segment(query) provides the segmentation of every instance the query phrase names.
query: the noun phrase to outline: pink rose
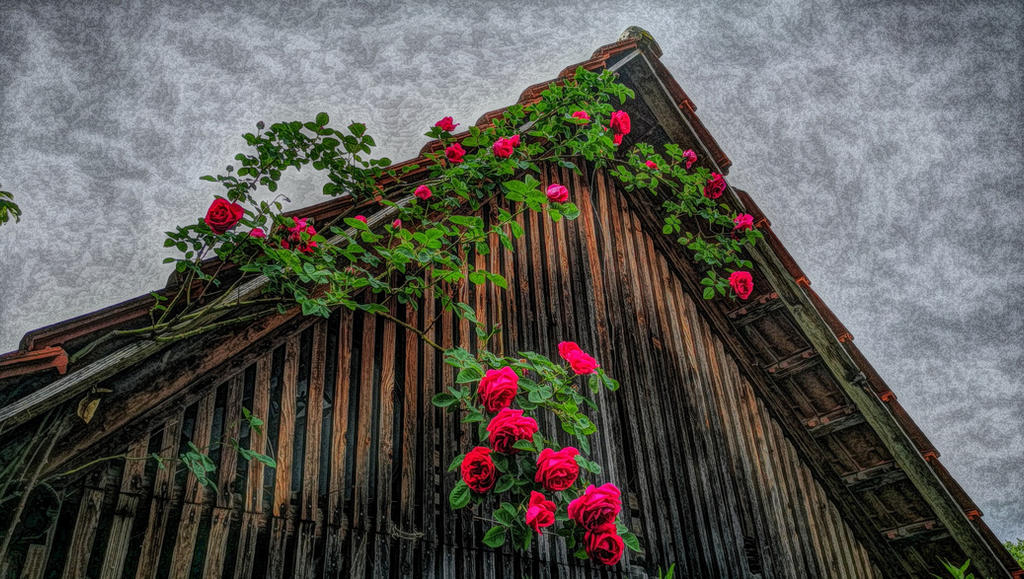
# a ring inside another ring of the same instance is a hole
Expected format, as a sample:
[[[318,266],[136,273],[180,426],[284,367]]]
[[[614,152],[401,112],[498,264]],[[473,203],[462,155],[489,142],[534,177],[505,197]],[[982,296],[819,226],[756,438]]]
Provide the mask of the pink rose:
[[[753,229],[753,218],[751,214],[739,213],[734,219],[734,229],[738,231],[741,230],[749,230]]]
[[[586,529],[592,529],[607,524],[613,524],[621,509],[621,492],[613,483],[607,483],[598,487],[589,485],[582,495],[568,504],[568,516]]]
[[[472,449],[464,458],[461,465],[462,479],[472,491],[479,493],[487,492],[494,486],[496,479],[496,468],[490,456],[490,448],[478,446]]]
[[[265,232],[260,228],[254,228],[249,232],[249,236],[255,238],[266,238]]]
[[[445,155],[448,160],[453,163],[459,163],[463,162],[463,157],[466,153],[462,146],[457,143],[448,146],[445,150]]]
[[[399,219],[395,219],[392,223],[392,228],[396,229],[396,230],[401,228],[402,226],[402,221]]]
[[[432,197],[432,192],[430,188],[425,185],[419,185],[414,192],[414,196],[421,200],[426,200]]]
[[[513,136],[508,138],[508,140],[513,146],[514,147],[518,147],[520,143],[520,135],[518,134],[514,134]]]
[[[544,488],[550,491],[563,491],[571,487],[578,477],[579,473],[579,466],[574,457],[580,452],[574,447],[566,447],[561,450],[555,451],[549,448],[542,449],[537,459],[537,470],[534,481],[542,484]]]
[[[367,221],[367,219],[365,216],[361,215],[357,215],[353,218],[364,223],[368,222]]]
[[[568,201],[569,197],[568,189],[564,185],[558,184],[550,184],[546,191],[546,195],[549,201],[553,202],[564,203]]]
[[[288,233],[287,238],[282,240],[282,247],[287,249],[294,245],[296,249],[304,253],[313,253],[313,249],[318,246],[316,242],[309,239],[316,235],[315,229],[311,226],[307,225],[307,219],[293,217],[293,226],[287,229]],[[303,242],[303,232],[308,236]]]
[[[696,154],[693,150],[689,149],[684,151],[682,155],[683,159],[686,161],[685,168],[690,169],[692,165],[696,162],[697,158]]]
[[[459,124],[453,123],[453,118],[450,116],[448,116],[443,118],[434,125],[440,128],[444,131],[449,132],[453,132],[458,125]]]
[[[478,392],[483,405],[488,411],[493,413],[509,406],[517,394],[519,376],[511,367],[506,366],[500,369],[489,369],[479,383]]]
[[[648,168],[653,170],[657,170],[658,166],[654,161],[648,160],[645,163]]]
[[[629,115],[625,111],[617,110],[611,114],[609,125],[610,129],[616,134],[621,135],[629,134],[631,129],[631,121]]]
[[[751,274],[746,271],[733,271],[729,278],[729,283],[731,287],[740,299],[746,300],[753,291],[753,282]]]
[[[562,342],[558,344],[558,350],[561,357],[569,363],[573,371],[578,375],[583,375],[592,374],[599,366],[595,359],[586,353],[574,342]]]
[[[489,423],[486,429],[489,433],[489,441],[492,447],[496,452],[509,453],[518,452],[512,447],[517,440],[530,440],[539,428],[535,419],[523,415],[524,410],[503,408],[497,414]]]
[[[572,117],[577,119],[581,119],[588,122],[590,121],[590,116],[585,110],[579,110],[572,113]]]
[[[499,158],[508,158],[514,153],[515,145],[512,139],[504,138],[500,138],[493,144],[492,148],[494,155]]]
[[[589,530],[584,534],[583,542],[585,551],[591,559],[600,563],[611,566],[618,563],[624,551],[624,540],[617,534],[616,525],[612,523],[608,523]]]
[[[212,203],[204,219],[206,224],[214,234],[221,235],[236,225],[241,219],[244,214],[244,209],[238,204],[222,198],[216,198]]]
[[[725,190],[726,184],[722,175],[712,172],[711,174],[711,178],[704,187],[704,196],[710,199],[716,199],[720,197]]]
[[[554,502],[546,499],[542,493],[532,490],[525,518],[526,524],[535,530],[538,534],[542,534],[541,528],[553,525],[555,521],[555,511],[556,507]]]

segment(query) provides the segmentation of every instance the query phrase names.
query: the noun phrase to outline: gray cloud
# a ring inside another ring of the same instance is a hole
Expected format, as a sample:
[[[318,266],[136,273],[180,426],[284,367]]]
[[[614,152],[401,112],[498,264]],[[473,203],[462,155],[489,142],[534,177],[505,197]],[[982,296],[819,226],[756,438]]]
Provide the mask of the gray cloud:
[[[14,348],[23,332],[141,294],[164,282],[162,230],[202,214],[216,188],[197,179],[228,163],[255,121],[310,117],[322,109],[337,119],[366,121],[385,155],[399,160],[417,154],[425,127],[448,113],[464,124],[515,100],[523,87],[552,77],[634,24],[649,29],[666,52],[662,60],[699,107],[700,116],[735,163],[729,181],[751,192],[817,289],[940,451],[947,466],[986,513],[986,521],[1003,539],[1024,536],[1024,338],[1021,243],[1024,173],[1022,4],[757,2],[741,5],[635,2],[606,3],[417,3],[243,3],[210,9],[186,3],[140,3],[98,10],[55,3],[6,4],[0,8],[0,180],[26,212],[20,224],[0,229],[0,352]],[[316,182],[304,175],[288,190],[296,206],[316,202]]]

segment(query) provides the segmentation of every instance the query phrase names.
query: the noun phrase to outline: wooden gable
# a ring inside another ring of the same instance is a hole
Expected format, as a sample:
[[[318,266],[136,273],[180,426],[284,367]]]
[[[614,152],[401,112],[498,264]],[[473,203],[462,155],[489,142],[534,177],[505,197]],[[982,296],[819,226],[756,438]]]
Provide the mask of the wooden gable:
[[[107,345],[59,370],[4,375],[0,358],[0,437],[6,445],[60,428],[61,435],[38,438],[31,451],[47,459],[36,476],[54,491],[33,491],[27,509],[40,515],[19,526],[4,566],[24,576],[470,576],[643,576],[675,562],[679,576],[848,577],[930,576],[938,558],[971,559],[988,575],[1007,575],[1016,568],[938,462],[937,455],[854,347],[767,227],[768,244],[754,250],[756,295],[743,304],[701,300],[697,274],[684,251],[663,234],[651,200],[621,190],[601,171],[580,177],[549,166],[546,181],[567,184],[582,212],[579,220],[554,224],[531,213],[518,219],[526,233],[511,255],[496,246],[473,260],[509,279],[510,289],[460,286],[460,300],[475,306],[478,319],[501,324],[500,350],[552,353],[560,340],[576,339],[624,385],[617,393],[602,392],[595,457],[628,498],[624,516],[646,550],[609,571],[576,560],[555,537],[538,541],[529,554],[485,548],[480,541],[488,525],[469,512],[449,510],[446,496],[457,475],[445,472],[451,460],[476,440],[477,431],[429,404],[430,397],[454,381],[453,370],[411,332],[392,322],[346,309],[326,319],[303,318],[292,311],[163,348],[128,339]],[[729,162],[696,118],[692,104],[661,64],[656,43],[638,34],[598,50],[585,67],[614,67],[638,95],[627,107],[635,123],[631,139],[690,146],[719,170]],[[138,325],[147,306],[143,300],[26,337],[40,348],[74,348],[106,328]],[[272,448],[277,468],[243,460],[230,448],[212,448],[217,490],[203,486],[181,468],[160,468],[146,455],[172,456],[225,438],[245,448]],[[391,306],[391,315],[428,332],[439,345],[477,347],[471,328],[426,298],[418,309]],[[97,386],[108,390],[89,425],[74,419],[74,404]],[[311,214],[324,216],[353,211],[351,200],[314,207]],[[260,432],[239,423],[243,407],[267,420]],[[730,190],[730,202],[760,216],[748,195]],[[89,462],[122,453],[131,459]],[[521,103],[540,93],[531,86]]]

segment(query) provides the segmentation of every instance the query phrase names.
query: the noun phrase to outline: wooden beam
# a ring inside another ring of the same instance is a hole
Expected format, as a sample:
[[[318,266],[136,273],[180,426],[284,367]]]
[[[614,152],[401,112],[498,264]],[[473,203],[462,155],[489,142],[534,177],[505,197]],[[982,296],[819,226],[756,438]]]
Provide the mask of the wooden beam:
[[[854,412],[852,413],[847,413],[835,418],[824,417],[816,421],[813,419],[809,422],[816,423],[807,430],[811,435],[817,438],[823,437],[845,429],[865,422],[863,415]]]

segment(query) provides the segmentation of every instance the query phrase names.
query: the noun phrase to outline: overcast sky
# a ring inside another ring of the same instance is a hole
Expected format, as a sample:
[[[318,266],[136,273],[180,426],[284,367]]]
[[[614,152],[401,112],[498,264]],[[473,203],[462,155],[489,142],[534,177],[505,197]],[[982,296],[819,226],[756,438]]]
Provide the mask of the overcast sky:
[[[698,107],[698,114],[734,163],[728,181],[752,194],[819,293],[854,335],[858,345],[942,454],[943,462],[983,509],[986,521],[1003,540],[1024,536],[1024,315],[1021,216],[1024,209],[1023,2],[997,3],[791,3],[609,2],[434,3],[253,2],[206,9],[209,3],[131,2],[129,8],[88,4],[0,2],[0,181],[24,209],[22,223],[0,227],[0,352],[12,350],[25,332],[143,294],[167,280],[161,231],[203,215],[218,186],[197,179],[228,164],[257,120],[306,120],[323,110],[339,121],[362,120],[380,145],[379,153],[399,161],[416,155],[429,125],[446,114],[465,124],[516,99],[524,87],[550,78],[636,24],[650,31],[664,51],[663,61]],[[296,207],[319,201],[316,184],[301,180],[288,189]]]

